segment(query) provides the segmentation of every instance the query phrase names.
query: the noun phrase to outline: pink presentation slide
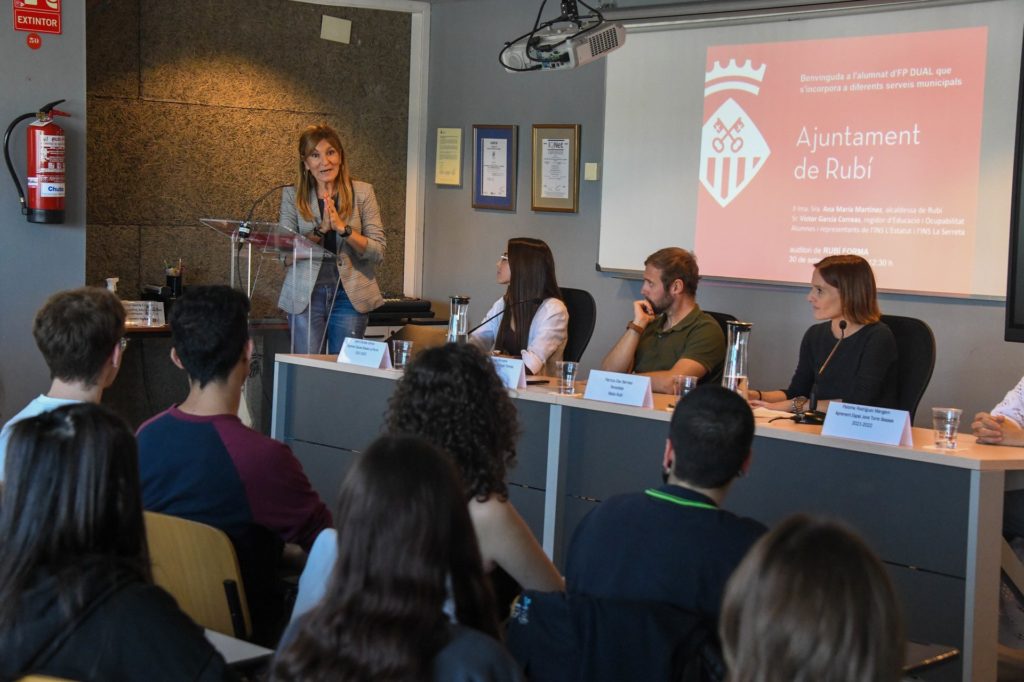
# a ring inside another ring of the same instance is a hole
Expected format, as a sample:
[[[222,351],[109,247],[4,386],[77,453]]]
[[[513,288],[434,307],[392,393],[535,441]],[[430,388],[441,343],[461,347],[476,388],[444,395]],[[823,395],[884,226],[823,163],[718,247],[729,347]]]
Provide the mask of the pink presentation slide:
[[[812,264],[829,254],[860,254],[872,264],[881,289],[954,294],[970,294],[977,210],[987,31],[984,27],[878,36],[710,47],[707,56],[695,248],[703,275],[802,283],[810,280]]]

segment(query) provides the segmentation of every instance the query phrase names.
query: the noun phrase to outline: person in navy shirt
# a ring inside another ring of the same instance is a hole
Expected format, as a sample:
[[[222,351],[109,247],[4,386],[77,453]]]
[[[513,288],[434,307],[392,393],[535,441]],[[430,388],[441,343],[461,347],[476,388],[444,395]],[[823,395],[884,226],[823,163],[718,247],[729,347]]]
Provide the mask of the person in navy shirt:
[[[680,400],[673,415],[663,457],[664,486],[608,498],[589,513],[575,530],[569,549],[566,568],[567,590],[600,598],[669,604],[703,616],[715,627],[726,582],[755,541],[767,530],[762,524],[720,508],[731,483],[748,469],[755,422],[750,408],[740,395],[716,385],[703,385]]]

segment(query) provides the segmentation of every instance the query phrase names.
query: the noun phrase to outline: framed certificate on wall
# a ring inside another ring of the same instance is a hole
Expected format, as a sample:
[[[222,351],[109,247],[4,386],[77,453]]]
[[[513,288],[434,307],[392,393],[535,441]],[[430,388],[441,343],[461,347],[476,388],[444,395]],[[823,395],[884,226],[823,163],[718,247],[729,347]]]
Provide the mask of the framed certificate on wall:
[[[532,128],[532,167],[531,208],[535,211],[578,212],[579,192],[579,164],[580,124],[534,124]]]
[[[472,208],[479,208],[515,211],[516,199],[517,150],[518,138],[516,125],[490,125],[474,124],[473,129],[474,159]]]

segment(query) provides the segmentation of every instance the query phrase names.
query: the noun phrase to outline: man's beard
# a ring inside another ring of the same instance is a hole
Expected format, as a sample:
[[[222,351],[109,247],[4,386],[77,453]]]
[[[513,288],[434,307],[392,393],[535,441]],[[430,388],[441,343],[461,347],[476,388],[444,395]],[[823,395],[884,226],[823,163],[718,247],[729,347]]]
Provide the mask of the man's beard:
[[[661,305],[658,304],[650,298],[646,298],[647,302],[656,316],[661,314],[665,312],[671,304],[671,300],[663,300]]]

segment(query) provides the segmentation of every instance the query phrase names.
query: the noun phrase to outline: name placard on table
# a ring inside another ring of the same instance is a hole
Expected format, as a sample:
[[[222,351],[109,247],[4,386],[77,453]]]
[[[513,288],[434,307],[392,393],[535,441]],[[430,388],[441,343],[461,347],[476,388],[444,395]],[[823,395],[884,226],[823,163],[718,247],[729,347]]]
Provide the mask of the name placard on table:
[[[491,360],[496,371],[504,386],[508,389],[521,389],[527,386],[524,363],[522,359],[496,356],[492,356]]]
[[[126,314],[125,327],[142,327],[163,326],[165,323],[165,318],[164,303],[160,301],[122,301]]]
[[[835,436],[880,444],[913,446],[913,442],[909,415],[907,411],[832,401],[829,404],[822,430],[822,435]]]
[[[631,406],[654,408],[650,377],[632,374],[618,373],[591,369],[583,398]]]
[[[379,341],[346,337],[336,362],[350,364],[373,368],[388,369],[393,368],[387,343]]]

